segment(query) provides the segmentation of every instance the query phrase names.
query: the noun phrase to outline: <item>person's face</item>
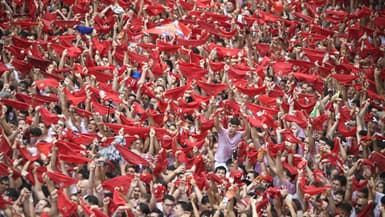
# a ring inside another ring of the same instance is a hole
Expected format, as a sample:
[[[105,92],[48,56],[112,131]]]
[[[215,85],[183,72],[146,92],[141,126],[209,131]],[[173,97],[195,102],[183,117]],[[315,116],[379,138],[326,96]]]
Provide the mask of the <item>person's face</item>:
[[[333,190],[336,190],[341,189],[342,186],[340,182],[341,181],[335,180],[332,181],[332,186]]]
[[[338,209],[337,207],[336,213],[336,217],[348,217],[349,216],[349,212],[348,214],[345,210]]]
[[[5,180],[4,180],[0,182],[0,194],[3,194],[5,191],[9,186],[9,181]]]
[[[222,178],[224,178],[226,175],[226,171],[222,169],[218,169],[216,173],[216,175]]]
[[[246,177],[247,180],[252,182],[256,177],[255,178],[254,173],[249,172]]]
[[[154,212],[152,212],[147,216],[150,217],[159,217],[159,214]]]
[[[361,211],[367,206],[367,202],[366,199],[360,198],[356,201],[355,207],[356,211],[356,213],[362,212]]]
[[[384,192],[384,183],[380,182],[382,183],[378,183],[375,188],[376,191],[382,193]]]
[[[177,204],[175,208],[175,216],[178,217],[183,215],[184,214],[184,210],[182,208],[180,204]]]
[[[70,198],[71,201],[77,204],[79,204],[79,199],[76,195],[72,195]]]
[[[226,11],[229,13],[233,12],[234,8],[233,3],[232,2],[228,2],[224,5],[226,6]]]
[[[174,208],[175,205],[173,201],[166,199],[163,203],[163,210],[165,215],[169,215],[173,212]]]
[[[230,124],[229,123],[228,129],[228,133],[230,137],[234,136],[238,128],[238,125]]]
[[[138,139],[134,141],[133,146],[134,144],[133,148],[140,150],[142,146],[142,142],[141,139]]]
[[[131,175],[134,175],[135,173],[135,169],[131,167],[130,166],[127,170],[127,173]]]
[[[363,167],[363,176],[367,178],[370,178],[372,174],[371,168],[369,166],[365,165]]]
[[[44,123],[39,123],[38,126],[41,130],[42,131],[42,135],[46,135],[45,134],[47,131],[47,129]]]
[[[78,191],[79,191],[81,195],[83,195],[87,193],[88,180],[81,180],[81,182],[80,180],[78,184],[77,188],[78,186]]]
[[[97,131],[97,127],[96,122],[95,120],[90,120],[88,124],[87,129],[89,133],[95,132]]]
[[[135,187],[133,191],[133,196],[135,199],[139,199],[140,195],[140,191],[138,187]]]
[[[204,203],[206,204],[201,204],[200,209],[200,210],[204,211],[205,210],[212,210],[210,203]]]
[[[343,198],[344,200],[343,195],[339,194],[336,194],[334,198],[335,203],[336,205],[340,204],[343,200]]]
[[[48,205],[47,201],[45,200],[39,200],[37,204],[35,206],[35,212],[38,213],[42,213],[44,208]]]

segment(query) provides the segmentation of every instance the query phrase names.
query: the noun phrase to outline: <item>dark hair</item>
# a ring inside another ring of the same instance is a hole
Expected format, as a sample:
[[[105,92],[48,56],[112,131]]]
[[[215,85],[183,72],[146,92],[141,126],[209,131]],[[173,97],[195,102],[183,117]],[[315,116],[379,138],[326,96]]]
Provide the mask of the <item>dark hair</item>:
[[[338,207],[339,209],[345,211],[346,213],[350,213],[352,211],[352,207],[350,203],[344,202],[343,202],[339,204]]]
[[[33,136],[38,137],[42,135],[42,130],[38,127],[32,127],[30,130],[30,135]]]
[[[78,174],[79,173],[80,173],[84,179],[88,179],[89,177],[89,170],[83,167],[79,170]]]
[[[201,212],[200,217],[210,217],[213,213],[213,212],[209,210],[204,210],[206,211]]]
[[[165,196],[164,194],[163,201],[168,200],[175,202],[176,200],[174,196],[167,194]]]
[[[345,192],[343,190],[339,189],[340,190],[336,190],[334,193],[334,195],[340,195],[344,196],[345,194]]]
[[[150,213],[150,209],[148,205],[145,203],[141,202],[138,204],[139,206],[140,211],[146,214],[149,214]]]
[[[98,205],[99,203],[99,201],[97,197],[93,195],[87,195],[85,198],[85,199],[89,204],[94,205]]]
[[[225,172],[226,173],[227,173],[227,169],[223,166],[218,166],[217,168],[216,166],[214,173],[215,173],[219,170],[224,170]]]
[[[0,182],[5,182],[3,181],[9,182],[9,177],[7,176],[4,176],[0,177]]]
[[[240,121],[239,118],[235,117],[232,117],[229,122],[230,124],[239,126],[240,125]]]
[[[345,176],[341,175],[338,175],[334,177],[333,180],[336,180],[340,182],[341,184],[341,186],[346,186],[347,180]]]
[[[210,203],[210,201],[208,195],[204,195],[201,200],[201,204],[204,204],[202,205],[209,203]]]
[[[184,211],[192,212],[193,211],[193,207],[191,203],[191,202],[182,201],[178,201],[178,203]]]
[[[161,210],[155,207],[155,209],[154,207],[151,211],[151,213],[155,213],[158,214],[158,217],[163,217],[163,214]]]
[[[364,198],[366,198],[367,199],[369,195],[369,189],[366,187],[361,190],[358,191],[364,194]]]
[[[12,201],[16,201],[18,198],[20,194],[15,188],[9,188],[3,193],[6,195],[11,198]]]
[[[126,168],[129,169],[127,168],[132,168],[136,171],[134,172],[137,173],[139,172],[139,167],[136,165],[130,165]]]

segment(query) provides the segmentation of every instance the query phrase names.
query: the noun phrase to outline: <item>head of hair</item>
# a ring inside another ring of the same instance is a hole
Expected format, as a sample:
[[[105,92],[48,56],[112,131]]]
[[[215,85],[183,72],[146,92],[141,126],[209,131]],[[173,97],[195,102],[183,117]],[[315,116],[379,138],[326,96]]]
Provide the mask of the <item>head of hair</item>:
[[[337,189],[334,193],[334,195],[339,195],[344,196],[345,195],[345,191],[344,191],[340,189],[338,191]]]
[[[16,201],[18,198],[20,194],[15,188],[9,188],[3,193],[6,195],[11,198],[12,201]]]
[[[42,135],[42,130],[38,127],[34,127],[30,128],[30,135],[33,136],[38,137]]]
[[[155,208],[151,210],[151,213],[155,213],[158,214],[158,217],[163,217],[163,214],[161,210],[155,207]]]
[[[333,180],[336,180],[340,182],[341,186],[346,186],[347,180],[345,176],[343,175],[338,175],[334,177]]]
[[[368,198],[369,194],[369,189],[366,187],[360,190],[359,191],[359,192],[364,194],[364,198]]]
[[[91,205],[98,205],[99,203],[99,201],[97,197],[93,195],[87,195],[85,198],[86,201]]]
[[[239,126],[241,124],[239,118],[235,117],[232,117],[229,122],[230,122],[230,124]]]
[[[178,201],[178,203],[184,211],[191,212],[193,211],[193,207],[191,203],[191,202],[182,201]]]
[[[217,167],[216,167],[214,172],[216,173],[218,170],[224,170],[225,172],[226,173],[227,173],[227,169],[223,166],[219,166]]]
[[[140,211],[144,213],[145,214],[149,214],[150,213],[150,209],[148,205],[145,203],[141,202],[140,201],[139,206]]]
[[[168,200],[175,202],[176,200],[174,196],[167,194],[165,196],[164,194],[163,201]]]
[[[343,202],[341,203],[336,207],[343,211],[350,214],[352,210],[352,205],[350,203],[346,202]]]
[[[207,217],[212,216],[213,212],[209,210],[204,210],[206,211],[201,212],[200,217]]]
[[[201,204],[205,205],[206,204],[210,203],[209,197],[206,195],[204,195],[201,200]]]

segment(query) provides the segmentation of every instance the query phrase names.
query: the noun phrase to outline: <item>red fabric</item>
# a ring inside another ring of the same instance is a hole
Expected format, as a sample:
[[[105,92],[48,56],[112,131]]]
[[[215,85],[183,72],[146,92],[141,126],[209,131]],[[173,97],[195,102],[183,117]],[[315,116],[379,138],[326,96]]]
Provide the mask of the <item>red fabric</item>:
[[[3,129],[0,129],[0,153],[2,153],[6,155],[8,154],[11,149],[11,147],[7,138],[6,140],[5,137],[3,133]]]
[[[16,69],[22,73],[25,74],[30,72],[33,67],[30,63],[28,63],[25,61],[20,60],[16,59],[13,59],[11,62],[11,63],[14,67]]]
[[[330,118],[326,115],[321,115],[319,116],[311,119],[311,122],[314,130],[323,130],[323,127],[324,123]]]
[[[79,180],[75,178],[70,177],[61,173],[56,171],[51,171],[53,172],[48,171],[47,174],[50,179],[51,180],[56,183],[64,184],[63,185],[63,187],[66,187],[75,184],[77,184]]]
[[[368,180],[357,180],[356,177],[353,177],[353,185],[352,187],[353,191],[358,191],[363,189],[367,186],[368,182]]]
[[[124,159],[129,163],[136,165],[144,165],[148,166],[149,164],[149,162],[140,156],[136,154],[130,150],[124,147],[119,145],[115,145],[116,149],[120,152]]]
[[[61,154],[59,156],[60,161],[61,160],[62,160],[67,163],[79,164],[83,164],[91,162],[91,159],[85,157],[69,155]]]
[[[293,69],[293,64],[286,62],[274,62],[276,63],[272,64],[272,68],[273,68],[275,74],[279,76],[286,75],[292,72],[293,71],[292,67]]]
[[[59,82],[57,80],[53,79],[42,79],[44,80],[39,80],[35,81],[36,87],[40,89],[43,89],[47,87],[52,87],[57,88],[59,86]]]
[[[330,189],[330,186],[326,186],[318,187],[311,185],[306,185],[306,178],[304,177],[302,177],[300,181],[300,189],[304,192],[302,193],[312,195],[316,195],[318,194],[326,191]]]
[[[0,101],[2,103],[5,105],[7,105],[15,109],[20,110],[28,110],[30,105],[26,103],[16,100],[9,99],[5,98],[1,98]]]
[[[373,202],[370,202],[365,209],[361,211],[361,212],[357,214],[357,217],[364,217],[372,215],[369,213],[372,213],[375,207]]]
[[[58,193],[57,206],[60,213],[64,217],[70,217],[76,213],[77,208],[77,204],[74,203],[70,201],[66,195],[61,191],[63,190],[58,190],[57,193]]]
[[[42,106],[39,111],[42,119],[45,125],[49,126],[53,124],[55,124],[59,121],[60,117],[59,119],[58,115],[52,113],[47,110],[47,108],[43,107]]]
[[[163,170],[167,168],[168,163],[167,160],[167,152],[163,149],[157,156],[157,160],[155,164],[155,166],[153,170],[153,174],[156,176],[158,176]]]
[[[305,119],[303,119],[297,115],[285,115],[284,119],[289,122],[294,122],[298,124],[301,128],[306,129],[307,125],[307,120]]]
[[[250,97],[255,97],[253,96],[258,95],[264,93],[266,89],[266,86],[264,86],[256,88],[248,87],[236,86],[238,90],[244,94],[248,95]]]
[[[334,78],[338,81],[344,84],[347,83],[351,82],[356,79],[360,77],[354,75],[340,74],[334,74],[330,76]]]
[[[102,183],[103,188],[104,188],[112,192],[114,192],[115,187],[118,187],[122,189],[122,193],[127,193],[131,183],[131,181],[133,178],[133,176],[131,175],[128,175],[124,176],[118,176],[107,180]]]
[[[252,103],[246,102],[245,104],[247,108],[251,110],[254,113],[256,113],[264,111],[269,114],[273,116],[278,114],[279,111],[276,109],[274,109],[258,105]]]
[[[190,79],[194,79],[199,80],[207,74],[208,74],[208,70],[202,68],[198,65],[193,64],[189,63],[184,63],[186,62],[179,61],[178,64],[181,72],[186,78]]]
[[[50,61],[37,57],[36,57],[30,56],[32,57],[28,57],[28,62],[32,65],[41,70],[45,70],[51,63]]]
[[[226,84],[217,84],[207,83],[199,81],[198,80],[197,85],[204,90],[207,95],[211,96],[215,96],[222,92],[223,90],[228,89],[229,86]]]
[[[39,151],[39,153],[44,154],[46,156],[48,156],[52,151],[52,143],[44,142],[41,141],[37,143],[36,146]]]
[[[271,97],[267,95],[261,95],[258,97],[258,101],[264,105],[265,106],[273,107],[277,106],[276,100],[278,100],[274,97]]]
[[[174,88],[166,91],[164,93],[164,98],[168,98],[173,100],[177,100],[178,98],[183,97],[184,94],[186,90],[190,89],[191,85],[189,84],[187,84],[187,85],[179,87]]]
[[[0,162],[0,176],[5,176],[9,175],[8,166],[7,164]]]
[[[372,152],[371,157],[370,155],[370,160],[374,162],[376,165],[376,166],[380,168],[380,170],[385,171],[385,155],[382,154],[378,152]]]

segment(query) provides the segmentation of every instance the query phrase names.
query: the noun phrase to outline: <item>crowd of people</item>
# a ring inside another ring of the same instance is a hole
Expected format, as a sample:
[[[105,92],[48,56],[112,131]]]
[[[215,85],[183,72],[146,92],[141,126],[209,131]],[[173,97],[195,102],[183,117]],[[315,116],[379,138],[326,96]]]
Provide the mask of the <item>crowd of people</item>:
[[[9,217],[23,216],[104,217],[198,217],[323,216],[378,217],[385,216],[385,109],[385,5],[383,0],[157,0],[94,0],[1,0],[0,17],[0,106],[0,216]]]

